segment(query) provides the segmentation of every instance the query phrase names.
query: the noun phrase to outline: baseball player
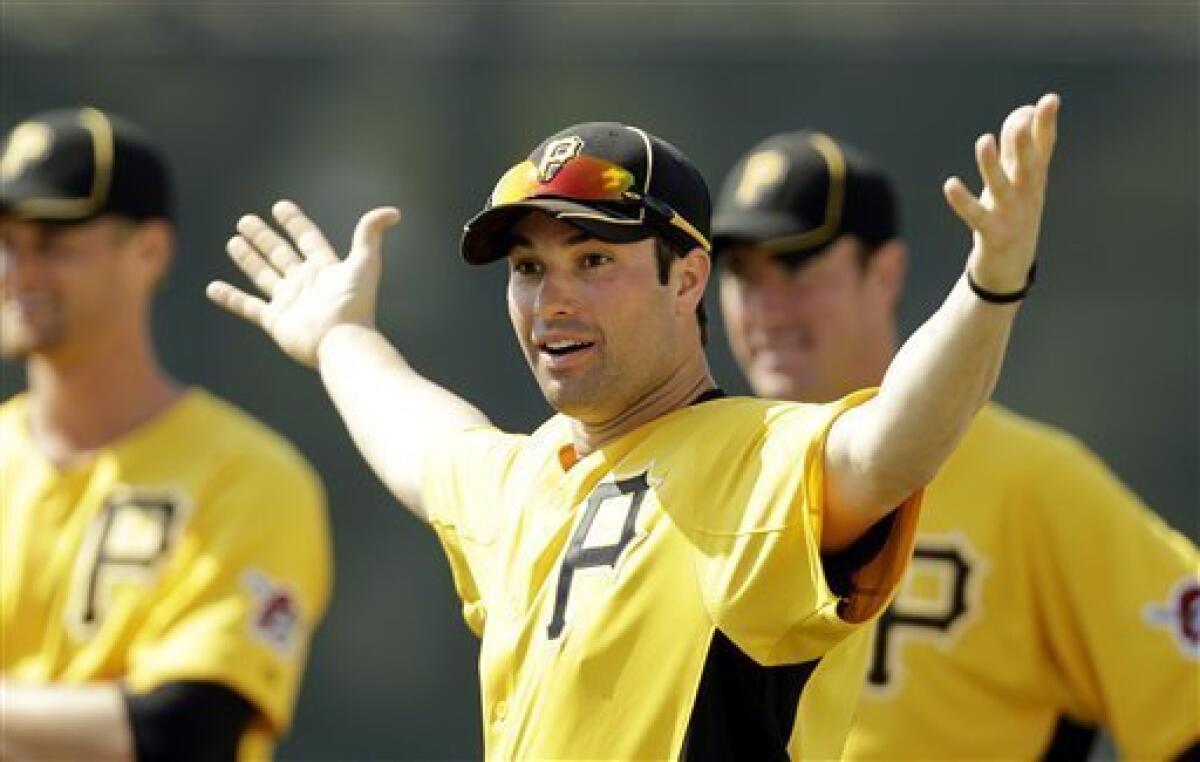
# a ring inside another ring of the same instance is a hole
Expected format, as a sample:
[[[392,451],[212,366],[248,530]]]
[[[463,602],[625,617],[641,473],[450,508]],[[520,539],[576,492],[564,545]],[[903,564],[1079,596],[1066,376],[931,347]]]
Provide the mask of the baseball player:
[[[1162,523],[1085,446],[1063,433],[988,403],[925,493],[914,556],[901,591],[877,624],[866,688],[846,750],[847,758],[982,759],[1086,758],[1095,726],[1106,728],[1125,757],[1157,760],[1200,751],[1200,581],[1197,548]],[[768,137],[741,159],[722,186],[713,220],[724,319],[735,356],[757,394],[791,400],[826,401],[881,381],[897,348],[895,308],[901,295],[906,258],[891,181],[860,152],[820,132],[794,132]]]
[[[150,302],[173,257],[169,170],[159,149],[134,125],[94,108],[73,108],[36,115],[9,132],[0,160],[0,273],[3,357],[25,361],[29,388],[0,407],[0,759],[264,759],[288,725],[310,638],[329,596],[331,561],[322,487],[310,466],[289,444],[242,412],[202,390],[182,387],[159,366],[150,336]]]
[[[253,215],[242,218],[227,250],[267,299],[215,282],[208,291],[214,301],[260,326],[293,358],[317,369],[359,448],[396,496],[433,527],[447,554],[469,626],[482,638],[480,668],[487,755],[491,758],[827,758],[840,753],[867,655],[864,625],[884,607],[909,556],[921,489],[991,392],[1017,306],[984,302],[963,280],[895,362],[882,388],[818,406],[723,396],[704,361],[701,300],[710,271],[710,201],[703,177],[676,148],[634,126],[587,122],[549,137],[499,179],[483,212],[467,223],[460,250],[468,263],[508,262],[508,313],[522,350],[555,415],[529,436],[501,432],[470,404],[416,373],[373,326],[383,231],[399,218],[395,208],[370,210],[361,220],[344,260],[294,203],[280,202],[273,211],[287,238]],[[1015,112],[1005,127],[1003,158],[990,141],[978,155],[991,194],[977,200],[957,179],[947,185],[947,198],[979,236],[968,264],[976,288],[1005,293],[1023,289],[1034,253],[1059,101],[1049,96]]]

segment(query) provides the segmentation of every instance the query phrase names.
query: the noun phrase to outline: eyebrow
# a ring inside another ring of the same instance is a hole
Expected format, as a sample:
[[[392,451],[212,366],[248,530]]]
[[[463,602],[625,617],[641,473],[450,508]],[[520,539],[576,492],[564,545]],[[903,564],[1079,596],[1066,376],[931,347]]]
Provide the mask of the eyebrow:
[[[507,254],[511,254],[512,249],[519,246],[529,248],[533,248],[532,240],[520,234],[510,232],[501,242],[503,249]],[[578,231],[567,238],[562,242],[566,245],[571,246],[587,242],[593,240],[601,240],[582,231]]]

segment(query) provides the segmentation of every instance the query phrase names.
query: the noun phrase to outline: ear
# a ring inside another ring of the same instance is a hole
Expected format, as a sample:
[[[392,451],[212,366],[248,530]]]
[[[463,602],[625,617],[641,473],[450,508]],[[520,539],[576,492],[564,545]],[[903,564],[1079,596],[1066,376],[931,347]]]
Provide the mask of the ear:
[[[677,259],[672,265],[674,276],[671,281],[672,287],[676,289],[676,299],[680,314],[689,317],[694,314],[704,295],[712,268],[712,260],[709,253],[698,247],[694,247],[684,256]]]
[[[878,247],[869,260],[869,276],[873,288],[878,290],[889,310],[894,310],[898,304],[902,292],[908,264],[908,254],[906,245],[899,239],[891,239]]]
[[[155,219],[139,223],[134,235],[133,242],[139,262],[150,283],[159,283],[170,267],[174,249],[174,233],[172,225],[168,221]]]

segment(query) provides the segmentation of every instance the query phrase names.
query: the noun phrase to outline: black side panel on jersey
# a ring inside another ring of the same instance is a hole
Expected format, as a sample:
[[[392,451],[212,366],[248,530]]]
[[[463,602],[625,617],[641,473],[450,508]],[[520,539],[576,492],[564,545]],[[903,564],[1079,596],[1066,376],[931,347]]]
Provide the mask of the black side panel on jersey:
[[[711,642],[681,754],[681,760],[753,760],[764,762],[788,760],[787,745],[792,733],[800,697],[820,659],[795,665],[768,667],[760,666],[720,632],[715,631]]]
[[[255,714],[254,706],[236,691],[222,684],[196,681],[172,681],[144,694],[123,693],[128,710],[135,748],[135,759],[139,762],[223,762],[236,759],[240,738]]]
[[[1200,762],[1200,738],[1187,748],[1173,758],[1174,762]]]
[[[1044,762],[1074,762],[1087,759],[1096,741],[1098,732],[1096,727],[1077,722],[1063,714],[1059,719],[1049,745],[1040,758]]]
[[[854,591],[853,574],[876,558],[886,545],[895,523],[896,511],[893,510],[869,528],[846,549],[821,554],[822,564],[830,590],[842,598],[848,597]]]

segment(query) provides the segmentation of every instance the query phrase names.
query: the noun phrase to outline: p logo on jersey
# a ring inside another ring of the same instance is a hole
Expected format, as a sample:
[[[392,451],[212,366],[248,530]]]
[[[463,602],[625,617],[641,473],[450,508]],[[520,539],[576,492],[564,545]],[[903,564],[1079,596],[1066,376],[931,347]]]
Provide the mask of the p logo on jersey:
[[[924,533],[918,536],[911,563],[895,599],[879,619],[874,635],[873,656],[864,689],[873,694],[882,697],[897,689],[903,678],[903,653],[908,644],[945,649],[951,648],[961,635],[979,616],[982,606],[982,585],[988,566],[983,556],[977,552],[967,536],[959,531],[943,534]]]
[[[558,640],[567,624],[568,606],[573,584],[578,573],[597,568],[613,570],[637,534],[637,518],[645,497],[651,488],[648,472],[643,472],[633,477],[600,484],[591,492],[583,514],[572,535],[560,569],[553,614],[547,630],[549,640]]]
[[[1154,602],[1145,607],[1143,615],[1149,624],[1169,630],[1183,653],[1193,659],[1200,659],[1200,578],[1184,578],[1175,585],[1166,602]]]
[[[77,640],[84,641],[92,637],[115,606],[134,606],[139,595],[156,580],[191,510],[191,503],[183,491],[175,488],[154,488],[120,485],[115,488],[93,520],[77,562],[66,612],[67,628]]]

